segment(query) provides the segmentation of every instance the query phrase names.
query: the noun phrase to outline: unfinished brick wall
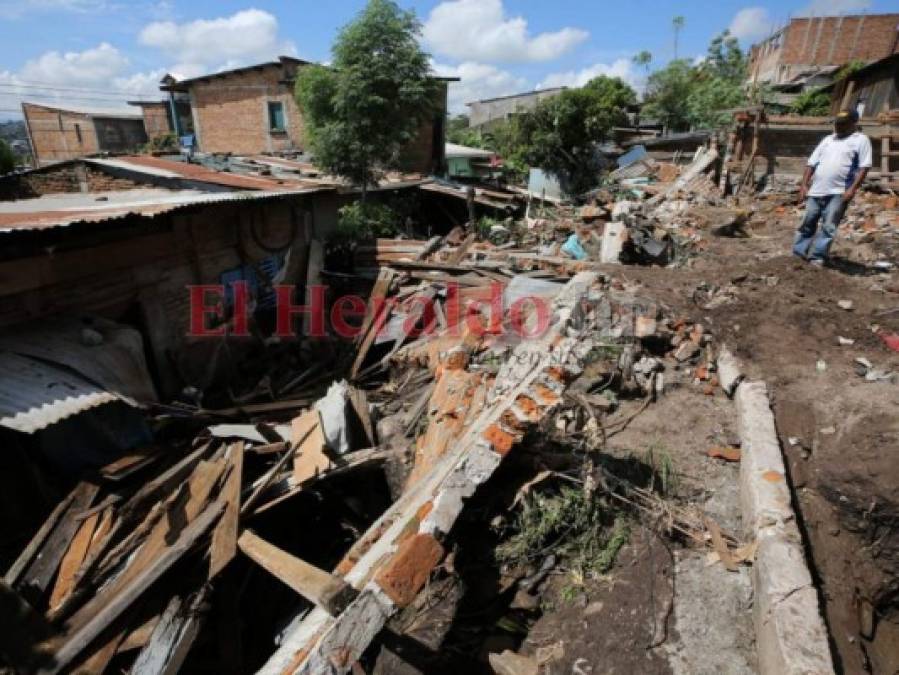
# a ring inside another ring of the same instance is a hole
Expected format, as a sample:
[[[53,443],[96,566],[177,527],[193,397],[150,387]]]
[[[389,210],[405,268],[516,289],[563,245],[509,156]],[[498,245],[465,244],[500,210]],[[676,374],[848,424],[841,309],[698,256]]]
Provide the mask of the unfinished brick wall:
[[[294,98],[293,83],[296,67],[291,64],[265,64],[250,70],[228,73],[190,83],[190,95],[196,134],[201,152],[247,155],[295,150],[307,150],[303,116]],[[443,122],[446,112],[446,83],[440,81],[435,99],[435,110],[432,118],[422,125],[416,138],[402,155],[401,162],[403,170],[430,174],[443,160]],[[284,107],[286,132],[270,130],[268,102],[281,102]]]
[[[38,166],[99,152],[100,148],[94,124],[88,115],[69,112],[23,102],[23,111],[31,138],[34,155]]]
[[[29,199],[49,194],[87,192],[119,191],[147,187],[130,179],[114,176],[94,167],[88,167],[82,162],[70,162],[62,165],[52,166],[41,170],[19,175],[11,176],[0,181],[0,200]]]
[[[897,52],[897,27],[899,23],[899,14],[861,15],[853,16],[797,18],[792,20],[786,32],[780,62],[786,65],[818,64],[823,65],[843,65],[854,60],[873,62]]]
[[[809,66],[844,65],[856,60],[874,62],[899,51],[898,32],[899,14],[889,14],[794,18],[784,29],[767,40],[751,47],[749,72],[754,79],[761,81],[787,82]]]
[[[215,153],[255,154],[304,149],[305,137],[302,116],[294,99],[291,86],[285,82],[287,75],[282,64],[266,64],[250,71],[230,73],[194,83],[190,88],[191,102],[200,149],[204,152]],[[283,104],[287,129],[283,132],[270,130],[268,102],[279,101]]]
[[[169,119],[169,106],[168,102],[155,102],[151,103],[142,103],[140,106],[143,116],[144,129],[149,140],[151,139],[168,134],[173,132]]]
[[[147,187],[147,186],[129,179],[112,175],[93,167],[86,167],[87,186],[89,192],[118,191],[135,189]]]

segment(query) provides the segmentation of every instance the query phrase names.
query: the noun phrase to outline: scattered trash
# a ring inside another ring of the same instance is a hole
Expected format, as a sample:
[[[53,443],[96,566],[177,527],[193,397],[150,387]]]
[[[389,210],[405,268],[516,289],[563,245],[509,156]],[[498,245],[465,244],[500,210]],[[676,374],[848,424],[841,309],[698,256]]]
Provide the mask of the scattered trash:
[[[850,346],[855,344],[855,339],[846,338],[842,336],[837,336],[837,343],[841,346]]]
[[[849,311],[853,310],[854,306],[853,301],[849,300],[839,300],[837,304],[840,308],[844,310]]]

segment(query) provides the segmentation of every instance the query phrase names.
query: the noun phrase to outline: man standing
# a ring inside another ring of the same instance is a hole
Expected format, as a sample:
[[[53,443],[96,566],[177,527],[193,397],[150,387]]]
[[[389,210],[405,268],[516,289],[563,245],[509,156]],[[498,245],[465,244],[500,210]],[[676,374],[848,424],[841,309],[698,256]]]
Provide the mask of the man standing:
[[[853,110],[839,112],[834,121],[835,133],[824,138],[809,158],[800,189],[800,201],[807,199],[806,212],[793,244],[793,253],[818,266],[824,265],[836,234],[838,224],[872,164],[872,146],[867,136],[857,131],[858,113]],[[821,221],[821,234],[815,237],[819,221]]]

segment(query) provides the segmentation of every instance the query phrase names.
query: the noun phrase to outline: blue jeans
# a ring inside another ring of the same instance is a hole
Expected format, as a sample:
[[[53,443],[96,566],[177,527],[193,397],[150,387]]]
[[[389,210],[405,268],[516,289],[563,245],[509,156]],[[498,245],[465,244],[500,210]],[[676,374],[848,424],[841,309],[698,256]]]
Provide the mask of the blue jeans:
[[[793,246],[793,253],[803,258],[807,257],[810,261],[824,261],[827,257],[831,246],[836,235],[838,225],[845,211],[842,195],[829,195],[821,197],[808,197],[805,216],[796,234]],[[817,239],[815,237],[819,221],[821,221],[821,232]]]

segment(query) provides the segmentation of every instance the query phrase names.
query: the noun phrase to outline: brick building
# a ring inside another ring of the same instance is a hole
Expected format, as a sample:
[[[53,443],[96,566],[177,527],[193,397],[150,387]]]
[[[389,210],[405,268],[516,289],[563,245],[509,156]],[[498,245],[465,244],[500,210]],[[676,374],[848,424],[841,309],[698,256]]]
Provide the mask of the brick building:
[[[761,43],[752,46],[749,65],[750,79],[753,83],[782,84],[826,70],[834,71],[834,66],[842,66],[854,61],[873,62],[899,52],[899,13],[875,15],[857,15],[795,18],[786,26]]]
[[[22,102],[22,110],[36,166],[44,166],[52,163],[104,152],[131,152],[147,141],[142,114],[127,111],[53,107],[42,104]]]
[[[298,59],[281,56],[279,60],[178,81],[169,75],[162,81],[161,89],[173,95],[180,95],[189,99],[193,129],[198,150],[205,153],[227,153],[249,155],[264,153],[299,152],[307,150],[303,117],[294,97],[294,83],[297,70],[309,63]],[[446,81],[442,79],[433,119],[423,125],[416,140],[405,154],[404,170],[429,173],[443,163],[444,123],[446,112]]]

